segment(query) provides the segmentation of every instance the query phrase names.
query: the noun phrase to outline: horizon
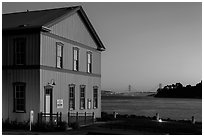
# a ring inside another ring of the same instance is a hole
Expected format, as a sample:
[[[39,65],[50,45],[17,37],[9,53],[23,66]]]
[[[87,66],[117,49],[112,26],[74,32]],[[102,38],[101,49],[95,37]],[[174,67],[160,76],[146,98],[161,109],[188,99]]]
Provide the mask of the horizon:
[[[86,13],[93,26],[100,38],[106,48],[106,51],[102,52],[101,71],[101,90],[107,90],[122,91],[128,89],[128,85],[131,85],[133,89],[140,91],[150,91],[158,87],[161,82],[163,86],[171,84],[180,83],[184,86],[189,84],[193,86],[202,81],[202,2],[192,2],[188,3],[184,2],[175,3],[161,2],[154,3],[150,2],[144,3],[140,2],[126,3],[98,3],[93,2],[87,3],[75,2],[71,3],[65,2],[50,3],[38,2],[34,3],[30,2],[16,3],[18,2],[2,2],[2,13],[20,12],[21,11],[46,9],[77,5],[81,5]]]

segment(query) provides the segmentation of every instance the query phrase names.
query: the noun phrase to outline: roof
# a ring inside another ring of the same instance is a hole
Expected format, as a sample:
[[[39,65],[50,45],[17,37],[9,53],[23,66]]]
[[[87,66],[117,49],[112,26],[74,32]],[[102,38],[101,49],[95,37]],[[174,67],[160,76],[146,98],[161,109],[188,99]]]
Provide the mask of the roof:
[[[94,39],[98,46],[98,50],[105,50],[105,48],[102,43],[95,30],[89,20],[87,16],[81,6],[77,6],[73,7],[69,7],[53,9],[42,10],[32,11],[20,12],[5,14],[3,14],[2,19],[2,27],[3,31],[11,30],[26,29],[36,28],[40,28],[44,29],[53,25],[62,20],[63,18],[64,17],[70,14],[70,15],[76,12],[80,13],[79,14],[82,18],[89,31],[90,31]]]

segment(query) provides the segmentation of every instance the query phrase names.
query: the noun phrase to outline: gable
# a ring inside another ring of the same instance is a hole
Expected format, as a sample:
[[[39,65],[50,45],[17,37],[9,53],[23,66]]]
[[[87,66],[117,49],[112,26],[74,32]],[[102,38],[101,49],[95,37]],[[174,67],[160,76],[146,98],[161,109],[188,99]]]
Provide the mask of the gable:
[[[97,49],[97,45],[93,38],[93,37],[89,31],[78,13],[79,12],[75,12],[74,14],[55,24],[48,29],[52,30],[49,32],[59,36],[76,41],[83,44],[91,47]]]

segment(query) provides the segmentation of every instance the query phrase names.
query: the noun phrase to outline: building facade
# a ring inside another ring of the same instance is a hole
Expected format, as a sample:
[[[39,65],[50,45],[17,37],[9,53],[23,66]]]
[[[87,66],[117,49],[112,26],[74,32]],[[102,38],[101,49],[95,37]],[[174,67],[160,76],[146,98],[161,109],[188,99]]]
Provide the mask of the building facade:
[[[34,121],[37,121],[37,114],[41,112],[48,113],[53,113],[62,112],[62,120],[67,121],[67,112],[85,112],[90,113],[94,112],[95,117],[100,117],[101,113],[101,52],[105,50],[105,48],[99,38],[81,6],[73,7],[35,11],[31,11],[7,14],[3,14],[2,18],[3,22],[2,51],[2,70],[2,116],[3,120],[7,119],[11,120],[24,121],[29,120],[31,110],[34,110]]]

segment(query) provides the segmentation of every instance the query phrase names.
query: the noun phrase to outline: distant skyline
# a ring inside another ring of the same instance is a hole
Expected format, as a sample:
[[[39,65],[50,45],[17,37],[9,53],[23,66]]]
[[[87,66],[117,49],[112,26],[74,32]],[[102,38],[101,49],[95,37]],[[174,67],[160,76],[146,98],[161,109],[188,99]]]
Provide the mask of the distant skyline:
[[[140,91],[145,91],[154,90],[159,87],[160,82],[163,86],[179,82],[185,85],[189,84],[194,85],[202,80],[202,2],[190,3],[166,3],[168,2],[160,3],[144,3],[140,2],[126,3],[67,3],[63,2],[53,3],[54,2],[48,3],[41,2],[33,3],[29,2],[25,3],[10,2],[8,3],[2,2],[2,14],[7,13],[24,11],[29,10],[37,10],[55,8],[66,7],[80,5],[82,6],[95,29],[101,40],[106,48],[106,52],[102,52],[102,66],[101,70],[102,76],[102,89],[119,91],[124,90],[128,90],[128,85],[131,85],[133,89]]]

